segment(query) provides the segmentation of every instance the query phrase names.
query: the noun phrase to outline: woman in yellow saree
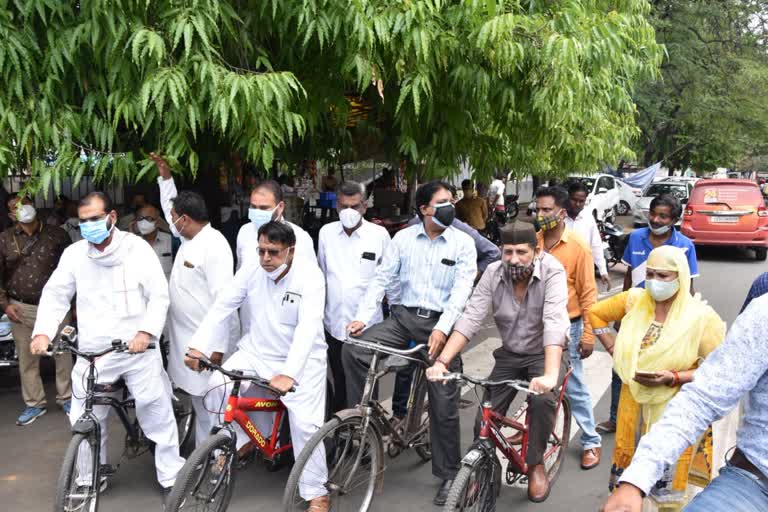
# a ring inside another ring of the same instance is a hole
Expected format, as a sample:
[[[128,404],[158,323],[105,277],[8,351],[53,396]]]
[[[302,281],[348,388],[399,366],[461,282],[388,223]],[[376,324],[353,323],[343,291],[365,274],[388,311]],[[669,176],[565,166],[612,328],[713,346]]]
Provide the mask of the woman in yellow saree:
[[[690,295],[690,272],[685,253],[677,247],[663,246],[652,250],[647,261],[645,289],[635,288],[594,304],[589,313],[593,330],[614,359],[614,369],[623,382],[619,404],[615,447],[609,486],[612,490],[625,468],[629,466],[639,439],[661,415],[666,405],[685,383],[690,382],[699,363],[720,344],[725,334],[725,324],[716,312],[697,295]],[[710,481],[712,462],[712,436],[711,427],[696,446],[689,447],[673,467],[668,468],[649,496],[664,511],[678,511],[687,503],[687,483],[703,487]],[[619,332],[615,339],[608,327],[609,322],[622,321]]]

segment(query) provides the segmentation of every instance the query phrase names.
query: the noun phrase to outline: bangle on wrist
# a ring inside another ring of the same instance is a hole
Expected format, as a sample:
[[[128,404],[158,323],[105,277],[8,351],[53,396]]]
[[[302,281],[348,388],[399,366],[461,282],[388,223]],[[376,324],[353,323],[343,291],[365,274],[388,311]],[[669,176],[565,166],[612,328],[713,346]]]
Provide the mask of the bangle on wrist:
[[[450,364],[450,362],[445,360],[442,356],[439,356],[436,360],[436,362],[443,364],[443,366],[447,369]]]
[[[669,385],[669,387],[675,387],[679,385],[680,385],[680,376],[678,371],[672,371],[673,377],[673,381]]]

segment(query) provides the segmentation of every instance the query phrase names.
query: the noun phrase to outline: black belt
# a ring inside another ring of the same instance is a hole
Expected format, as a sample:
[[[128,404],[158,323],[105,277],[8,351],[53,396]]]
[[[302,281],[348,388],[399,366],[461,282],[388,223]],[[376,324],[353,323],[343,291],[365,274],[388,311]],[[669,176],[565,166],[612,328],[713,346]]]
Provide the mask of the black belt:
[[[730,460],[730,464],[736,467],[744,470],[752,474],[764,483],[768,483],[768,478],[751,462],[747,458],[739,448],[736,448]]]
[[[404,307],[405,309],[412,313],[421,318],[428,319],[434,318],[440,316],[441,312],[426,309],[422,308],[412,307]]]
[[[580,316],[573,318],[570,319],[571,324],[575,323],[581,320],[583,318]]]
[[[31,301],[23,300],[9,295],[9,298],[14,301],[22,303],[27,305],[31,305],[38,306],[39,304],[39,300]]]

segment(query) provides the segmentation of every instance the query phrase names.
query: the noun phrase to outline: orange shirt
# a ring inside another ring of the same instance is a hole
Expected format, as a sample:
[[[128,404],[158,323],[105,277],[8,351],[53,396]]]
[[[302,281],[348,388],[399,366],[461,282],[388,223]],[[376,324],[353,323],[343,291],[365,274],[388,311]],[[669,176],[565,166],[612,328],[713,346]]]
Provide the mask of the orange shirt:
[[[594,263],[589,246],[581,237],[570,229],[566,227],[559,242],[548,250],[544,246],[542,231],[537,234],[540,249],[556,257],[566,270],[568,290],[568,314],[571,319],[582,317],[584,325],[583,333],[581,341],[588,344],[594,344],[594,336],[591,326],[588,312],[597,299],[597,288],[594,273]]]

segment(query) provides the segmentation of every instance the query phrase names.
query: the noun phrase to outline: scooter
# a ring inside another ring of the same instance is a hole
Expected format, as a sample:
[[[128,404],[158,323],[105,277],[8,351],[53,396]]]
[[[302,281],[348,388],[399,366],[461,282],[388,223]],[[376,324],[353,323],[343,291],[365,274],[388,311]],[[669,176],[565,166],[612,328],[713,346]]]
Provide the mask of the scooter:
[[[3,315],[0,319],[0,368],[13,368],[18,367],[19,364],[15,344],[12,333],[11,323],[7,315]]]
[[[603,248],[607,266],[612,267],[621,261],[628,241],[629,235],[624,233],[623,228],[606,221],[598,221],[598,227],[603,243]]]

